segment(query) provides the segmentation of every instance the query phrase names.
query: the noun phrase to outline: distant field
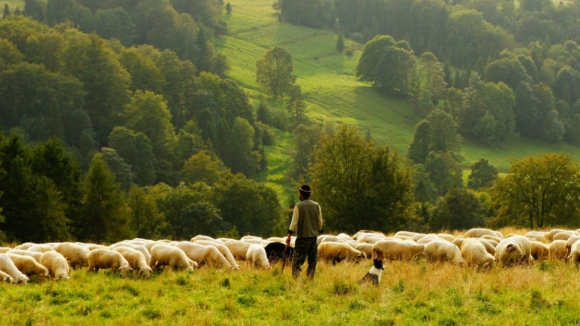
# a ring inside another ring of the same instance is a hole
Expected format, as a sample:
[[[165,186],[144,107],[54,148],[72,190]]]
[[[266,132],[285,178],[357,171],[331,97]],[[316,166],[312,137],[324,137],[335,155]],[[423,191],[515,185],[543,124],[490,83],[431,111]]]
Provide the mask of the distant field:
[[[403,99],[385,97],[376,92],[369,84],[358,81],[354,75],[357,62],[361,53],[362,45],[348,41],[346,48],[354,49],[352,57],[335,52],[336,36],[329,30],[319,30],[278,22],[278,15],[271,7],[272,0],[232,0],[232,15],[224,15],[229,27],[229,35],[217,39],[217,49],[226,55],[232,66],[229,76],[237,81],[248,90],[251,99],[256,102],[267,97],[255,83],[255,63],[269,47],[280,45],[284,47],[293,55],[297,83],[302,87],[309,110],[309,116],[316,121],[332,121],[338,124],[344,123],[358,126],[364,133],[369,128],[373,137],[381,144],[386,144],[404,153],[411,142],[415,125],[420,119]],[[502,172],[506,172],[509,167],[508,157],[512,156],[519,159],[525,156],[531,156],[541,153],[555,152],[570,153],[575,159],[580,160],[580,149],[563,143],[556,145],[525,140],[518,140],[493,149],[464,140],[463,144],[464,164],[467,167],[482,157],[486,158]],[[275,162],[270,162],[272,170],[280,171],[288,164],[284,158],[284,147],[291,145],[286,141],[275,150],[268,148],[267,153],[276,152]],[[274,110],[283,110],[283,101],[267,101]],[[274,180],[269,176],[262,176],[286,190],[286,184],[279,184],[278,172]]]
[[[24,1],[20,0],[0,0],[0,7],[3,14],[3,11],[5,4],[8,4],[10,11],[13,12],[18,6],[22,12],[23,8],[24,10]],[[0,18],[2,17],[1,15]]]

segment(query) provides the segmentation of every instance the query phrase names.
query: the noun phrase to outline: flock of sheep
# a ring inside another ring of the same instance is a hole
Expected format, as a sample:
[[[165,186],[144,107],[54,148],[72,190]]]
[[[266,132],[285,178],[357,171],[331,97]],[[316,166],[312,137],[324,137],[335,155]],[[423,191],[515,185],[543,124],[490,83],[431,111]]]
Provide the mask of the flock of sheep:
[[[271,264],[286,255],[291,255],[295,237],[287,251],[284,238],[276,237],[265,239],[253,236],[245,236],[239,240],[224,238],[215,239],[207,236],[199,235],[188,241],[152,240],[138,238],[119,242],[109,246],[76,242],[50,243],[41,244],[25,243],[12,248],[0,246],[0,280],[12,283],[26,283],[32,275],[42,279],[51,277],[58,281],[68,279],[70,270],[87,267],[89,272],[97,272],[101,269],[109,269],[123,274],[128,272],[139,273],[147,278],[155,270],[170,268],[174,270],[191,270],[205,265],[218,268],[239,269],[238,261],[247,261],[253,267],[271,269]],[[501,232],[482,228],[467,230],[462,237],[443,233],[428,234],[400,231],[391,236],[375,231],[360,231],[352,236],[342,233],[338,235],[322,235],[318,237],[318,259],[334,263],[342,261],[361,261],[372,258],[384,260],[411,260],[424,255],[428,261],[443,261],[480,268],[489,268],[499,264],[503,266],[519,263],[530,264],[537,260],[560,259],[580,263],[580,230],[569,230],[555,229],[548,232],[531,231],[524,235],[509,234],[504,237]]]

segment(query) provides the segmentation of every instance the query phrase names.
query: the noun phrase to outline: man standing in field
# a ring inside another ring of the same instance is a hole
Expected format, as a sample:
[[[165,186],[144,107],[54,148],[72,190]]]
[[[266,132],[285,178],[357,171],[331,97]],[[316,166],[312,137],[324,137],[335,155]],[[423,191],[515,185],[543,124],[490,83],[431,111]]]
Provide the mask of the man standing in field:
[[[323,223],[320,205],[316,202],[310,200],[311,190],[309,185],[302,185],[299,190],[299,197],[301,202],[295,205],[292,220],[289,227],[286,241],[286,245],[290,245],[291,237],[295,231],[297,236],[292,261],[292,274],[294,278],[300,277],[301,268],[307,256],[308,264],[307,275],[313,279],[316,268],[317,258],[317,237],[322,231],[322,225]]]

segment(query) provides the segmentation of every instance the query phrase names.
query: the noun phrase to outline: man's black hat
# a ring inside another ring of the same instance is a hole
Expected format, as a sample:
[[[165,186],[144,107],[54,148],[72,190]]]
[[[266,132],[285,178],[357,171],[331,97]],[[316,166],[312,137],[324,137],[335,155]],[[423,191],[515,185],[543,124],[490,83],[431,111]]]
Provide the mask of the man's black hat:
[[[299,190],[299,191],[304,193],[309,194],[312,192],[310,186],[308,185],[302,185]]]

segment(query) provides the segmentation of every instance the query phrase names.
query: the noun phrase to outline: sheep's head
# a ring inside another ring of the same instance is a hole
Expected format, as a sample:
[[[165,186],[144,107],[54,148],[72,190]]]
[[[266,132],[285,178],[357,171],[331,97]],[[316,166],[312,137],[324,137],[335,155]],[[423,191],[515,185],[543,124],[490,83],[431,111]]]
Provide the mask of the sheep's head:
[[[123,265],[125,264],[121,265],[118,269],[118,272],[122,274],[128,273],[128,272],[132,271],[132,268],[128,265]]]

